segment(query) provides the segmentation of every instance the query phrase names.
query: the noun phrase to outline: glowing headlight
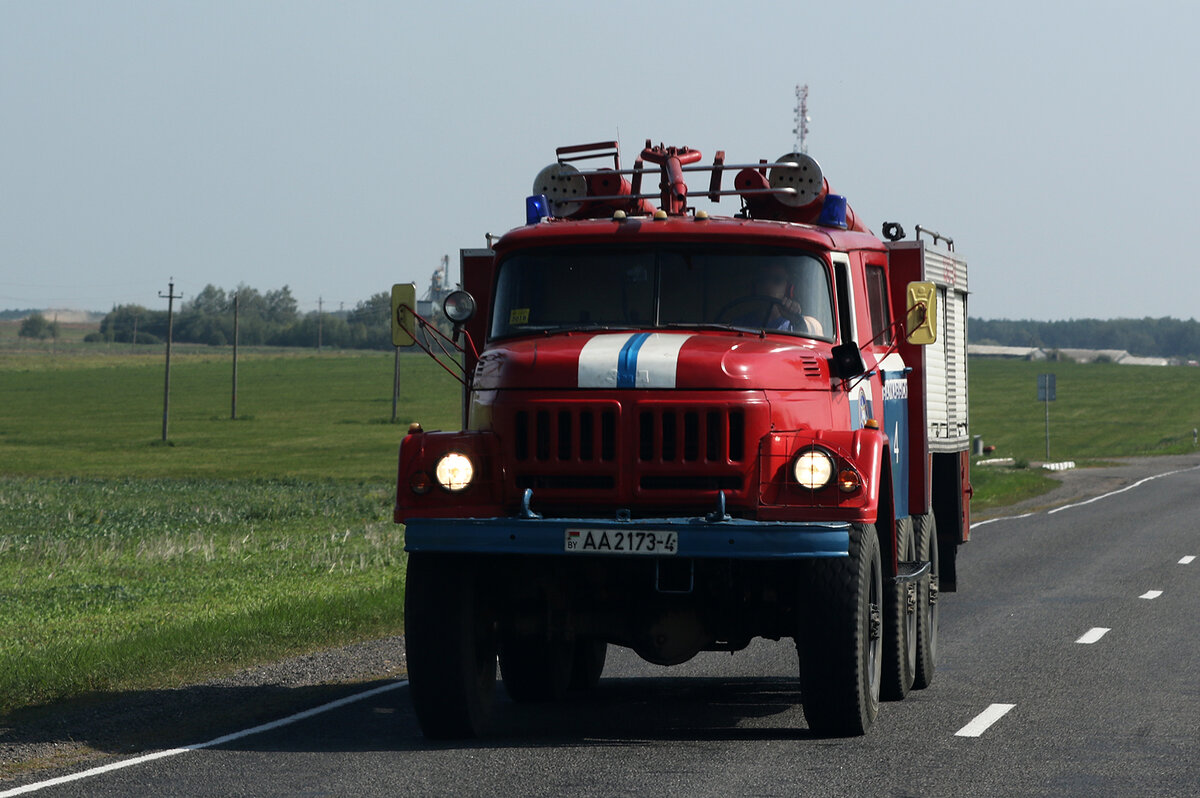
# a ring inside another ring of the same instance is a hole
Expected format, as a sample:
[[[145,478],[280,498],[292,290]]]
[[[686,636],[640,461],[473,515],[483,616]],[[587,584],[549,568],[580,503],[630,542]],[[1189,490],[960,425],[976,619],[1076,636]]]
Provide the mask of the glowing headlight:
[[[468,457],[462,454],[452,452],[443,456],[436,465],[435,474],[437,481],[441,487],[451,492],[458,492],[467,488],[473,479],[473,465]]]
[[[802,452],[796,459],[793,466],[793,473],[796,480],[802,487],[812,490],[816,490],[824,487],[829,484],[834,474],[834,463],[831,457],[822,450],[814,448]]]

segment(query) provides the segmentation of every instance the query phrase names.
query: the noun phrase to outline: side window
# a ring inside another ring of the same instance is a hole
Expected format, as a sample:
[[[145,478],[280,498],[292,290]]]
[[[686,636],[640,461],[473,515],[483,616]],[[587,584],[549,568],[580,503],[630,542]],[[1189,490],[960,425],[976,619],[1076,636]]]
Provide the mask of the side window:
[[[871,324],[872,342],[877,345],[887,345],[892,342],[891,327],[884,269],[880,266],[867,265],[865,271],[867,286],[867,297]]]
[[[853,298],[850,285],[849,264],[842,258],[834,258],[838,323],[841,343],[846,343],[857,340],[854,328]]]

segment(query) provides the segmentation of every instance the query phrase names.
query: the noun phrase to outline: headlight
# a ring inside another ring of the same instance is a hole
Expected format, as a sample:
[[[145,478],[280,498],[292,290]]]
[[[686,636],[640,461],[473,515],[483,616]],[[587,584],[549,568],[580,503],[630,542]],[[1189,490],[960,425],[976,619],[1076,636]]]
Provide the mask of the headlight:
[[[812,490],[821,489],[830,483],[835,471],[833,459],[825,452],[816,448],[811,448],[798,455],[793,466],[793,473],[796,480],[802,487]]]
[[[436,465],[435,474],[437,481],[441,487],[451,492],[460,492],[469,486],[473,478],[473,465],[468,457],[460,453],[451,452],[442,456]]]

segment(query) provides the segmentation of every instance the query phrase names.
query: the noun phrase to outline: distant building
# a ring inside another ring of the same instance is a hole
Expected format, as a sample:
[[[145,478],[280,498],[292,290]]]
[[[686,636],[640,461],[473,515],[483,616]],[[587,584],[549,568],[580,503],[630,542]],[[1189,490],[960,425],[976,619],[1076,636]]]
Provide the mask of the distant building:
[[[968,355],[972,356],[1037,361],[1047,360],[1047,354],[1043,349],[1035,347],[1022,347],[976,344],[969,344],[968,349]]]
[[[1133,356],[1127,350],[1063,348],[1048,351],[1037,347],[1020,347],[975,344],[967,346],[969,356],[1042,361],[1053,358],[1081,363],[1110,362],[1125,365],[1168,366],[1170,361],[1166,358]]]

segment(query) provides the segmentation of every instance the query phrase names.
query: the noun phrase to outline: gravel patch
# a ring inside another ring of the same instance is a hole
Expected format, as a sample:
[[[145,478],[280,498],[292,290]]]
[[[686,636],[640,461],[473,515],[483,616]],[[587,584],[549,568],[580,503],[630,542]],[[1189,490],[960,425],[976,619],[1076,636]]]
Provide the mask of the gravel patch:
[[[23,709],[0,719],[0,789],[96,766],[116,758],[201,743],[238,730],[269,722],[343,697],[406,675],[403,639],[397,636],[311,653],[241,670],[220,678],[174,688],[91,695],[53,705]]]

